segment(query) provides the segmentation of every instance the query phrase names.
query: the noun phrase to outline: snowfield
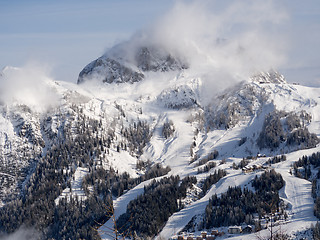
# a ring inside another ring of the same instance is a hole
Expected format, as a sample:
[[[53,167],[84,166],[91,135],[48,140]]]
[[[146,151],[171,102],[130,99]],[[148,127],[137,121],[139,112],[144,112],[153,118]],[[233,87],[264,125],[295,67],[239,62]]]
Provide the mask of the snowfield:
[[[56,199],[55,200],[55,204],[58,205],[61,198],[66,198],[68,202],[72,198],[78,198],[79,201],[83,201],[87,199],[87,198],[82,188],[82,180],[88,173],[89,172],[87,168],[78,167],[75,172],[74,174],[74,178],[71,181],[71,188],[67,187],[69,188],[64,189],[61,195]]]

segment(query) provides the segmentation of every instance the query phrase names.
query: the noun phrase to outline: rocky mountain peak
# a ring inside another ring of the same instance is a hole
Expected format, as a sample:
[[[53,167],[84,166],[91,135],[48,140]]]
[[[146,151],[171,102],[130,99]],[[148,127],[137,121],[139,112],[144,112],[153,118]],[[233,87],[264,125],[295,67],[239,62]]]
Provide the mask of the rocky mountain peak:
[[[155,72],[160,71],[164,72],[171,71],[186,69],[188,68],[188,65],[180,59],[167,52],[160,48],[154,47],[148,47],[144,46],[140,48],[139,48],[137,52],[135,57],[136,59],[137,67],[143,71],[153,71]]]
[[[136,71],[114,59],[104,56],[102,56],[89,64],[80,72],[79,77],[77,83],[79,84],[89,79],[95,79],[107,83],[121,83],[125,82],[132,83],[141,81],[144,78],[144,74],[142,72]]]
[[[150,71],[157,72],[159,71],[164,72],[180,70],[188,68],[188,64],[184,61],[170,53],[163,48],[158,46],[144,46],[134,47],[128,51],[129,46],[123,45],[114,47],[104,55],[90,63],[79,73],[78,84],[90,79],[96,79],[103,82],[110,83],[124,83],[126,82],[131,83],[138,82],[144,79],[144,73]],[[132,59],[131,52],[133,52],[133,57]]]

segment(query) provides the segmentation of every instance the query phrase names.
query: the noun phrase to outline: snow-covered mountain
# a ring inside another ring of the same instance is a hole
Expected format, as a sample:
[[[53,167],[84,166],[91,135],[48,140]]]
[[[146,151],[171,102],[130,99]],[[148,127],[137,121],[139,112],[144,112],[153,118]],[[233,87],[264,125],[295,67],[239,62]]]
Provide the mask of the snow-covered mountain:
[[[149,236],[158,239],[168,239],[182,231],[195,231],[195,236],[205,229],[204,221],[210,200],[216,193],[218,198],[228,191],[229,187],[239,186],[253,192],[258,191],[253,185],[253,181],[272,169],[281,174],[284,184],[278,192],[279,200],[284,207],[273,227],[299,240],[304,232],[311,238],[310,226],[318,220],[313,214],[314,198],[311,194],[312,180],[317,179],[318,166],[312,166],[312,176],[307,179],[299,178],[292,174],[294,163],[300,158],[320,151],[320,89],[286,83],[285,77],[275,71],[263,72],[243,81],[238,81],[232,88],[214,90],[213,96],[207,97],[208,80],[197,74],[184,59],[156,46],[140,46],[131,52],[121,44],[86,66],[79,75],[78,84],[50,80],[40,81],[53,101],[38,109],[21,96],[14,95],[1,99],[0,112],[0,232],[14,232],[20,225],[33,226],[43,233],[44,238],[90,238],[99,236],[89,227],[97,227],[96,222],[100,222],[99,235],[102,239],[112,239],[113,218],[106,218],[104,204],[109,205],[112,198],[115,220],[135,203],[130,202],[146,192],[150,184],[156,184],[153,179],[168,181],[167,188],[171,183],[169,177],[179,176],[178,186],[182,185],[181,180],[188,176],[194,178],[176,199],[177,206],[167,217],[162,217],[158,228],[147,230],[125,228],[143,237]],[[262,230],[249,234],[227,234],[228,222],[213,228],[227,233],[219,238],[244,239],[256,239],[257,234],[267,236],[269,231],[263,228],[271,214],[266,212],[259,219],[257,210],[239,225],[256,223],[262,225]],[[210,176],[219,170],[226,172],[204,189]],[[15,70],[6,68],[0,75],[3,82]],[[272,163],[269,159],[282,154],[287,160]],[[141,220],[140,226],[150,224]],[[82,225],[91,230],[83,230]]]

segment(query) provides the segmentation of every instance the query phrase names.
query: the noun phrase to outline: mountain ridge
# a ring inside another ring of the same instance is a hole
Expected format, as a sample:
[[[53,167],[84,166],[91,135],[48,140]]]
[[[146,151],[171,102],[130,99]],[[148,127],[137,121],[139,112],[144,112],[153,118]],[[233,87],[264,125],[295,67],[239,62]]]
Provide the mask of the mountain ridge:
[[[197,180],[197,184],[191,184],[188,188],[189,195],[182,200],[186,203],[184,208],[172,214],[160,232],[155,232],[152,237],[170,237],[182,230],[193,217],[200,219],[210,198],[215,194],[221,194],[227,191],[228,186],[250,186],[250,182],[255,176],[259,176],[263,170],[255,170],[248,175],[236,167],[245,157],[251,166],[265,165],[269,158],[284,153],[290,160],[270,167],[283,174],[285,181],[293,185],[294,177],[287,174],[294,159],[319,150],[320,125],[319,104],[320,89],[285,83],[284,77],[277,72],[263,73],[236,85],[214,96],[207,106],[208,100],[204,101],[203,89],[207,81],[201,77],[195,78],[191,68],[161,71],[161,67],[155,71],[146,72],[143,80],[132,82],[86,82],[75,84],[56,81],[46,82],[57,97],[57,102],[43,111],[19,101],[4,102],[1,104],[0,145],[2,167],[1,172],[1,211],[19,210],[20,198],[31,197],[36,185],[35,179],[41,179],[45,184],[53,175],[57,185],[48,201],[52,209],[57,209],[60,217],[56,227],[66,219],[59,209],[80,198],[88,204],[99,193],[104,204],[110,204],[108,194],[112,191],[116,218],[125,212],[130,200],[134,200],[152,180],[150,179],[130,185],[126,188],[120,184],[113,182],[105,186],[99,175],[104,170],[108,176],[120,175],[113,179],[122,179],[122,173],[124,179],[138,179],[146,174],[156,164],[171,168],[168,173],[156,175],[158,180],[171,176],[179,176],[181,180],[188,176],[194,176]],[[259,146],[259,137],[265,129],[264,124],[268,114],[276,119],[275,121],[286,135],[279,135],[279,145],[271,148],[268,144]],[[295,230],[303,231],[316,221],[315,217],[309,215],[305,222],[302,217],[296,218],[297,210],[287,210],[292,223],[284,223],[283,227],[289,234],[294,234],[289,226],[298,226]],[[227,172],[225,176],[202,195],[198,193],[204,180],[219,169]],[[44,226],[54,230],[54,226],[42,219],[40,223],[31,222],[23,213],[20,222],[35,225],[46,236],[56,236],[54,232],[44,230]],[[306,184],[307,187],[297,186],[303,192],[309,205],[312,200],[311,195],[307,196],[311,184],[299,180],[297,184]],[[287,191],[281,198],[286,202],[296,199],[298,192]],[[108,220],[100,235],[101,239],[112,239],[104,231],[113,225]],[[1,230],[9,232],[16,229],[7,222],[8,225],[0,225]],[[305,144],[313,132],[315,137],[311,145]],[[69,236],[74,230],[69,230],[58,236]],[[307,205],[303,211],[310,213],[313,206]],[[169,126],[167,134],[163,134],[164,127]],[[287,144],[289,137],[294,145]],[[102,215],[104,209],[96,208]],[[90,178],[97,179],[93,185]],[[268,230],[262,230],[261,234],[266,234]],[[226,226],[219,229],[226,232]],[[47,170],[40,167],[49,165]],[[193,206],[198,210],[193,214]],[[51,216],[51,209],[46,215]],[[253,238],[253,234],[245,237]]]

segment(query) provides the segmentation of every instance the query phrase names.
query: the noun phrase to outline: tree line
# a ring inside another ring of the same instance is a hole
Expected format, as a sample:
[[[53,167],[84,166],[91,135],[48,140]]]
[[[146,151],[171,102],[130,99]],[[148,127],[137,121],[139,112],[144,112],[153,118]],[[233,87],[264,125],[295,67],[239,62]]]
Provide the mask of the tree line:
[[[119,229],[124,229],[121,231],[131,231],[131,235],[134,232],[141,237],[144,238],[155,236],[161,229],[170,216],[175,212],[183,208],[183,204],[181,203],[181,199],[185,198],[187,189],[197,182],[196,177],[187,177],[181,180],[180,180],[179,176],[171,176],[169,177],[165,177],[158,181],[153,180],[152,183],[144,187],[144,193],[128,204],[126,213],[120,216],[116,224]]]
[[[146,170],[147,174],[137,179],[131,179],[127,173],[120,174],[111,168],[104,170],[99,163],[106,158],[106,154],[110,148],[116,146],[114,129],[104,129],[101,121],[91,119],[85,116],[78,107],[72,106],[73,114],[67,113],[59,113],[59,125],[56,134],[46,127],[50,125],[52,118],[45,119],[43,125],[43,131],[49,141],[43,155],[37,156],[35,168],[23,186],[21,194],[14,200],[8,203],[0,209],[0,232],[11,233],[17,230],[20,226],[33,227],[42,233],[42,239],[100,239],[99,234],[95,229],[97,223],[105,223],[108,219],[105,213],[105,205],[112,206],[112,195],[119,196],[126,190],[146,179],[166,174],[170,169],[156,165]],[[150,139],[151,133],[149,127],[146,122],[133,123],[127,128],[122,128],[122,135],[126,141],[126,148],[136,155],[141,154],[143,147]],[[82,185],[86,195],[86,200],[78,199],[76,195],[60,199],[56,205],[57,199],[67,187],[71,188],[71,182],[77,167],[85,167],[89,169],[89,173],[83,180]]]
[[[212,196],[206,208],[202,227],[208,229],[216,227],[235,225],[239,225],[243,223],[254,224],[254,214],[258,213],[260,219],[273,211],[280,212],[285,212],[281,208],[281,200],[279,197],[278,191],[283,187],[284,183],[281,174],[276,173],[274,170],[264,172],[260,177],[257,177],[253,180],[252,185],[256,191],[252,192],[246,188],[236,187],[229,187],[228,190],[219,197],[216,194]]]
[[[258,137],[257,141],[257,145],[261,148],[268,148],[274,150],[278,148],[281,144],[285,144],[287,146],[293,146],[298,147],[302,149],[315,147],[319,140],[316,135],[317,134],[310,133],[306,126],[311,120],[311,116],[305,112],[301,112],[299,116],[298,113],[287,113],[283,111],[278,111],[276,110],[266,115],[262,129],[262,130]],[[284,119],[284,121],[281,120]]]

